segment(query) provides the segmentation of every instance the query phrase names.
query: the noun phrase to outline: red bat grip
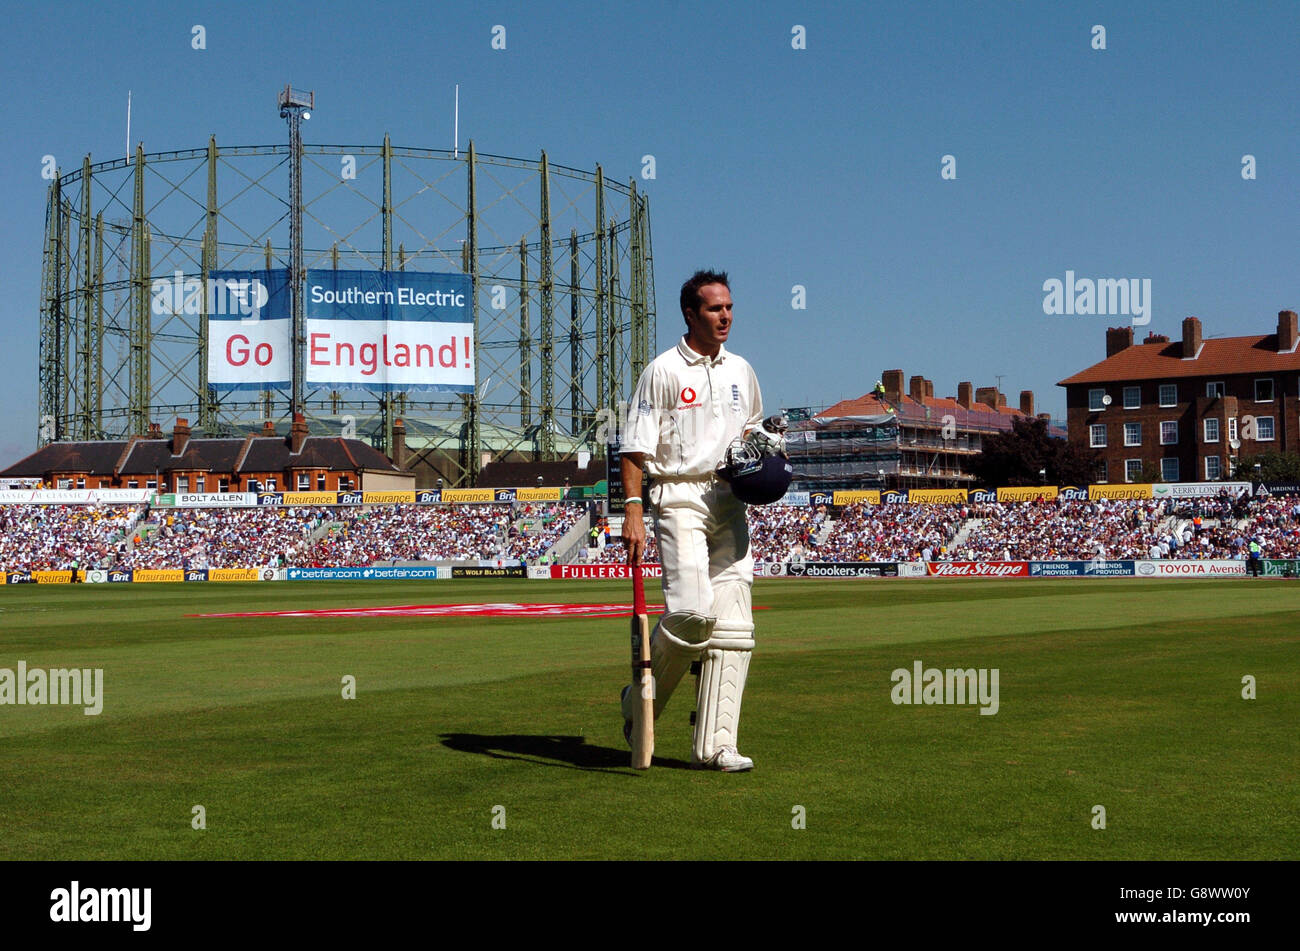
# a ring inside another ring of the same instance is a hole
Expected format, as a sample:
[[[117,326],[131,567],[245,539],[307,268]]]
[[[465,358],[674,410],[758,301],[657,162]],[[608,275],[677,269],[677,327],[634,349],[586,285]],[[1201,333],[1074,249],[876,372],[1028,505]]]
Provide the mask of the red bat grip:
[[[634,614],[640,616],[647,615],[643,576],[643,566],[639,561],[631,566],[633,582]]]

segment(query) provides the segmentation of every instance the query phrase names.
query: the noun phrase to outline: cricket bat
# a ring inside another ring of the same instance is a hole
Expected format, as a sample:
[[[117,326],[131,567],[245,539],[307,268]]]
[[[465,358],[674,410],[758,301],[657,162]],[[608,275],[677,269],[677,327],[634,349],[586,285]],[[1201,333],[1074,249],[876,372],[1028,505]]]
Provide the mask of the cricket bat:
[[[655,686],[651,666],[650,631],[644,591],[643,566],[639,561],[632,565],[634,611],[631,621],[631,658],[634,690],[639,692],[633,711],[631,742],[631,767],[637,769],[650,768],[654,746],[654,717],[653,706]]]

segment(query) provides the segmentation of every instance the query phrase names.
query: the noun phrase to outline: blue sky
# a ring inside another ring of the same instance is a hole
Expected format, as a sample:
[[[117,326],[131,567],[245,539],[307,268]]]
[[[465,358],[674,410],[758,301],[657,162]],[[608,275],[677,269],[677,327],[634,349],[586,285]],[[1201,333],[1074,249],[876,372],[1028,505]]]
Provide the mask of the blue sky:
[[[0,189],[1,463],[35,449],[40,258],[46,190],[40,160],[51,153],[63,169],[122,156],[127,89],[134,102],[132,137],[151,151],[203,147],[210,133],[227,144],[279,143],[287,136],[273,101],[285,82],[316,91],[318,108],[304,135],[308,142],[376,144],[387,131],[396,145],[450,147],[452,85],[461,84],[461,138],[483,151],[604,169],[621,181],[640,173],[642,155],[655,156],[656,178],[637,182],[650,196],[659,311],[658,350],[679,333],[677,287],[699,265],[726,268],[732,274],[737,323],[731,345],[755,364],[768,406],[822,404],[866,393],[886,367],[932,378],[938,395],[953,395],[960,379],[991,386],[998,374],[1013,405],[1021,388],[1036,391],[1039,409],[1064,416],[1064,391],[1053,384],[1104,356],[1104,328],[1128,317],[1045,315],[1043,283],[1073,270],[1080,277],[1151,280],[1151,330],[1177,337],[1183,317],[1199,315],[1209,336],[1272,332],[1278,309],[1300,309],[1300,127],[1297,123],[1300,5],[1292,3],[1059,3],[999,0],[983,3],[750,3],[623,3],[308,3],[41,4],[10,13],[0,43],[5,98]],[[791,309],[793,285],[806,287],[806,310]],[[207,49],[191,49],[193,25],[205,27]],[[1242,156],[1255,156],[1257,179],[1242,179]],[[490,47],[495,25],[506,27],[506,50]],[[944,155],[955,157],[956,179],[940,177]],[[792,49],[793,26],[806,28],[806,49]],[[1094,24],[1105,27],[1106,50],[1093,50]]]

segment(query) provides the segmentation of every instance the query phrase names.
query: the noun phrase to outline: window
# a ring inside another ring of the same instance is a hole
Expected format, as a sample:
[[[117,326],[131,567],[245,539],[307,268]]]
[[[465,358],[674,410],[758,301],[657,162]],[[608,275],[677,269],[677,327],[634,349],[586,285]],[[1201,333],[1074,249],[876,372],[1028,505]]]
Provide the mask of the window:
[[[138,480],[132,479],[128,481],[127,487],[131,489],[135,489],[139,488]]]
[[[1254,381],[1255,389],[1255,402],[1272,402],[1274,398],[1273,382],[1273,378],[1259,378]]]
[[[1207,418],[1203,421],[1204,433],[1204,442],[1211,443],[1217,443],[1220,439],[1220,422],[1218,418]]]
[[[1089,427],[1090,431],[1090,448],[1101,448],[1107,446],[1107,430],[1105,424],[1094,424]]]
[[[1178,425],[1177,421],[1161,421],[1160,426],[1160,445],[1171,445],[1178,443]]]
[[[1140,387],[1136,386],[1123,387],[1123,405],[1125,409],[1136,409],[1140,408]]]
[[[262,490],[258,480],[250,478],[247,483],[248,491],[251,492],[258,492]]]
[[[1140,446],[1142,438],[1141,435],[1142,423],[1124,423],[1124,446]]]
[[[1162,407],[1169,407],[1177,404],[1177,384],[1161,384],[1159,388],[1159,405]]]
[[[1228,437],[1230,444],[1238,439],[1238,421],[1236,417],[1232,417],[1228,419]]]
[[[1256,441],[1273,441],[1275,438],[1275,432],[1274,417],[1256,417]]]
[[[201,493],[205,492],[205,477],[201,476],[196,477],[195,490],[197,493]]]
[[[224,493],[229,491],[229,480],[224,478],[218,480],[218,492]]]
[[[1220,380],[1215,382],[1207,382],[1206,387],[1206,397],[1211,399],[1224,397],[1225,391],[1225,384]]]
[[[310,473],[298,473],[297,483],[298,483],[298,491],[306,491],[310,490]]]
[[[323,472],[317,474],[317,485],[316,487],[318,491],[326,491],[326,476]]]
[[[56,484],[58,489],[65,490],[70,489],[72,485],[71,479],[58,479]]]
[[[1162,482],[1170,483],[1179,481],[1179,460],[1176,458],[1167,458],[1161,458],[1161,476]]]
[[[1138,459],[1129,459],[1125,461],[1125,481],[1131,483],[1140,478],[1142,467],[1142,460]]]
[[[154,479],[147,479],[145,488],[150,489],[157,489],[157,481]]]
[[[338,484],[340,491],[352,491],[352,479],[347,476],[340,476]]]
[[[271,478],[266,481],[266,491],[273,492],[277,491],[276,483],[276,479]]]
[[[84,477],[80,477],[76,479],[76,489],[85,489],[86,486]]]
[[[1102,401],[1105,395],[1105,389],[1089,389],[1088,394],[1090,411],[1103,411],[1105,407]]]
[[[1098,460],[1095,469],[1095,480],[1099,483],[1104,483],[1108,482],[1108,465],[1106,459]]]
[[[1220,457],[1216,456],[1205,456],[1205,478],[1209,481],[1218,481],[1221,477],[1221,462]]]

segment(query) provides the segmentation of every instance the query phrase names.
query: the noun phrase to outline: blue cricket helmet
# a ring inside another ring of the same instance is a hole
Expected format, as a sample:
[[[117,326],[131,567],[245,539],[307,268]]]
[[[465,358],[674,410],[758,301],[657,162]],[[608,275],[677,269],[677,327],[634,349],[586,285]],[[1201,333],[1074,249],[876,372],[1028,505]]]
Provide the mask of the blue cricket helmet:
[[[729,451],[726,463],[719,471],[719,475],[728,482],[734,495],[742,502],[752,505],[766,505],[776,502],[785,495],[793,478],[793,466],[784,455],[758,453],[751,451],[752,447],[746,446],[743,451],[736,447]]]

